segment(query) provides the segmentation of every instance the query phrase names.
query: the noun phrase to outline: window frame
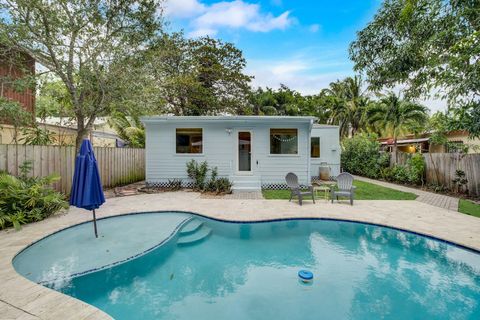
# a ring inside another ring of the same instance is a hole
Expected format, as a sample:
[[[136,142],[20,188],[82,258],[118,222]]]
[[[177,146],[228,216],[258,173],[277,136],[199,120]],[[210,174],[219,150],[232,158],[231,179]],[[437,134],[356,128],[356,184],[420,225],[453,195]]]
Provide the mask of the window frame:
[[[320,159],[321,157],[321,137],[313,136],[311,136],[310,139],[311,139],[310,144],[310,158],[313,159]],[[312,154],[312,139],[318,139],[318,146],[319,144],[318,153],[318,157],[313,157]]]
[[[175,127],[174,130],[174,138],[175,136],[174,145],[174,155],[179,156],[203,156],[204,154],[205,143],[204,138],[204,128],[200,127]],[[193,129],[199,129],[201,130],[202,144],[202,149],[201,147],[202,152],[198,153],[190,153],[192,152],[185,153],[181,153],[177,152],[177,130],[182,130]]]
[[[299,129],[295,127],[296,128],[280,127],[276,127],[272,128],[269,128],[269,133],[268,138],[269,142],[268,151],[269,156],[276,157],[300,157],[299,142]],[[295,130],[296,130],[296,153],[271,153],[272,149],[272,147],[271,143],[272,143],[271,139],[272,133],[271,135],[272,130],[286,130],[284,129]]]

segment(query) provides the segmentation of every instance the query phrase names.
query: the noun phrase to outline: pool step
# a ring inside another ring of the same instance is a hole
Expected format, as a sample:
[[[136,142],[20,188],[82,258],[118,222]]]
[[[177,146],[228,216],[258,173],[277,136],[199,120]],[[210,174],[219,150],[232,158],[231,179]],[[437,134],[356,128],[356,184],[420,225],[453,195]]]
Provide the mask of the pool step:
[[[201,227],[194,232],[186,235],[180,235],[178,239],[177,244],[180,246],[185,246],[197,243],[207,238],[211,234],[212,230],[208,227],[204,225],[201,226]]]
[[[179,233],[180,236],[188,235],[193,233],[203,226],[203,222],[201,220],[194,218],[193,218],[184,225],[181,229]]]

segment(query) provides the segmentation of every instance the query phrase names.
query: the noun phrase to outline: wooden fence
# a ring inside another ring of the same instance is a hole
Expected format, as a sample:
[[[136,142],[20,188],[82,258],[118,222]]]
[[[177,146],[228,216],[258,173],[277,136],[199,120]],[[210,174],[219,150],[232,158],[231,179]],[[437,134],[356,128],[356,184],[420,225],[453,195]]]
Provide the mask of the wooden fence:
[[[0,170],[4,170],[14,175],[18,175],[20,172],[19,167],[26,161],[30,161],[32,169],[28,176],[41,177],[56,173],[61,176],[60,182],[55,183],[54,188],[59,191],[66,194],[70,192],[74,169],[74,164],[76,155],[74,147],[68,146],[41,146],[19,145],[0,145]],[[145,177],[145,149],[126,148],[94,147],[94,150],[98,165],[102,183],[105,188],[117,186],[143,180]]]
[[[424,153],[423,155],[426,165],[426,182],[439,184],[451,189],[455,187],[452,181],[456,176],[456,170],[461,170],[465,172],[468,181],[467,186],[471,195],[480,196],[480,154],[439,153]],[[405,165],[412,154],[398,152],[397,155],[397,164]]]

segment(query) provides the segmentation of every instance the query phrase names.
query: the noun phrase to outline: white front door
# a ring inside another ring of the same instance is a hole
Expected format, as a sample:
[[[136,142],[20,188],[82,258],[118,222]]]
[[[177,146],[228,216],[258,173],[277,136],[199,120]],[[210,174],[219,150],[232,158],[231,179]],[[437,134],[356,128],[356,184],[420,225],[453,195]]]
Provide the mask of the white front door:
[[[237,150],[236,154],[237,158],[237,174],[252,174],[253,157],[252,156],[252,132],[248,130],[239,130],[236,134],[237,146]]]

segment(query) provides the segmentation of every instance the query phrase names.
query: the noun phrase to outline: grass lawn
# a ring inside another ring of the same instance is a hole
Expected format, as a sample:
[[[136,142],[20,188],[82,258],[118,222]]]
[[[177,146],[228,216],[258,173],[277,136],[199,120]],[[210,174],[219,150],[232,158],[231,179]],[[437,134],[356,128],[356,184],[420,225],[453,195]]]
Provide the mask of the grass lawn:
[[[480,217],[480,204],[477,204],[471,201],[463,199],[461,199],[460,198],[458,211],[462,213],[478,217]]]
[[[414,194],[395,190],[381,186],[362,181],[355,180],[354,184],[357,188],[355,192],[355,199],[358,200],[414,200],[417,196]],[[290,195],[290,190],[263,190],[262,192],[264,197],[267,199],[289,199]],[[323,197],[323,192],[319,192],[319,198]]]

